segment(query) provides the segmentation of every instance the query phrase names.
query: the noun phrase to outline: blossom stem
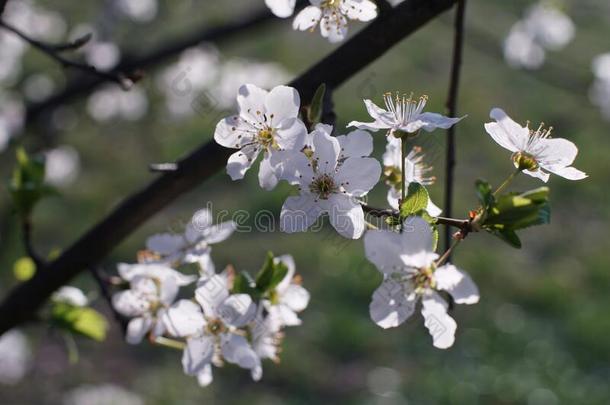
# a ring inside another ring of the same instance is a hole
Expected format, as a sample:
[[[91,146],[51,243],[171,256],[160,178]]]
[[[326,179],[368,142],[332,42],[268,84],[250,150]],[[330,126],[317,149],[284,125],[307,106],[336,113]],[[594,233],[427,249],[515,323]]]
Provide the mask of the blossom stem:
[[[184,349],[187,345],[183,342],[167,338],[162,336],[157,336],[159,337],[151,338],[150,340],[152,344],[155,344],[178,350],[184,350]]]
[[[493,192],[493,196],[495,197],[496,196],[508,186],[516,176],[516,175],[520,173],[522,171],[519,169],[515,170],[517,171],[512,172],[506,180]]]
[[[453,251],[462,240],[462,238],[457,238],[459,239],[454,239],[453,243],[451,245],[440,258],[436,261],[436,265],[437,267],[445,263],[450,257]]]

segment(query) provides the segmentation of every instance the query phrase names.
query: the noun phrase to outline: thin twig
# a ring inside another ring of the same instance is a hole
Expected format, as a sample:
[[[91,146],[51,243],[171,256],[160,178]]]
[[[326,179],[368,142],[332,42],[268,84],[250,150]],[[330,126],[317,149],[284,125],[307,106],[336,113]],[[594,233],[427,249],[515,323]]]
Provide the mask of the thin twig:
[[[457,228],[461,231],[470,233],[472,230],[471,225],[471,221],[466,219],[459,219],[444,217],[436,217],[436,223],[439,224],[445,225],[448,227],[453,227]],[[389,217],[397,219],[400,218],[400,214],[397,210],[389,209],[384,209],[372,207],[365,204],[361,204],[364,212],[370,215],[377,217]]]
[[[457,114],[457,104],[464,38],[464,18],[465,14],[466,0],[458,0],[455,18],[455,27],[453,51],[449,90],[446,107],[450,117],[455,117]],[[446,156],[445,197],[445,202],[444,207],[446,215],[450,217],[452,215],[453,207],[454,169],[456,163],[455,140],[455,126],[451,126],[448,130]],[[448,250],[451,244],[451,235],[449,227],[445,226],[444,233],[445,248]]]
[[[108,288],[108,283],[103,276],[100,268],[96,266],[90,266],[89,269],[99,288],[101,294],[107,303],[116,321],[121,327],[121,332],[125,335],[127,328],[128,322],[126,318],[116,311],[112,303],[112,297],[110,292]]]
[[[212,141],[203,145],[178,162],[178,170],[165,173],[143,188],[127,198],[108,215],[77,240],[73,245],[63,251],[61,256],[49,264],[44,272],[37,272],[35,276],[10,291],[0,305],[0,334],[31,318],[55,290],[87,268],[97,263],[140,225],[170,203],[224,168],[232,150],[226,149]],[[309,103],[320,83],[325,83],[335,89],[353,75],[380,57],[394,45],[455,4],[455,0],[411,0],[400,4],[393,12],[378,18],[290,84],[299,91],[303,104]]]
[[[46,264],[44,260],[38,255],[33,245],[32,238],[32,226],[31,221],[28,217],[22,220],[22,233],[23,243],[26,253],[34,262],[36,266],[37,271],[42,271]]]
[[[133,84],[141,78],[141,72],[124,73],[119,71],[101,71],[89,64],[72,60],[67,58],[59,53],[71,47],[75,47],[78,43],[55,45],[50,45],[30,37],[26,34],[15,27],[0,19],[0,27],[10,31],[35,48],[39,50],[66,68],[70,68],[82,71],[105,80],[117,83],[125,90],[129,89]]]

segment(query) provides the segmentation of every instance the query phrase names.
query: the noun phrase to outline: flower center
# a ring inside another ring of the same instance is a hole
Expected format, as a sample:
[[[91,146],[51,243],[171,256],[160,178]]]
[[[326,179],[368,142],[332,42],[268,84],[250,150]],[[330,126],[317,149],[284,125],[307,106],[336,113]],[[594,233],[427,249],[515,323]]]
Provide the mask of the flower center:
[[[334,180],[330,175],[326,174],[320,174],[310,185],[310,191],[315,194],[316,194],[322,199],[327,199],[332,194],[338,192],[339,189]]]
[[[531,154],[524,152],[516,152],[512,155],[512,159],[515,167],[520,170],[524,170],[535,171],[539,169],[539,165],[535,158]]]
[[[387,110],[391,112],[395,117],[396,121],[401,125],[405,125],[415,120],[422,112],[427,102],[428,97],[425,95],[420,96],[419,99],[414,99],[412,94],[408,96],[404,95],[400,96],[398,92],[394,94],[388,92],[384,94],[384,100]]]
[[[257,134],[257,139],[259,143],[265,148],[271,148],[278,149],[279,147],[275,139],[275,129],[266,126],[259,130]]]
[[[436,283],[433,276],[434,272],[434,266],[430,266],[428,267],[419,269],[417,274],[413,277],[413,281],[415,285],[415,291],[419,294],[423,294],[427,290],[435,287]]]
[[[213,319],[207,322],[207,330],[210,334],[215,335],[217,335],[226,331],[226,327],[220,319]]]

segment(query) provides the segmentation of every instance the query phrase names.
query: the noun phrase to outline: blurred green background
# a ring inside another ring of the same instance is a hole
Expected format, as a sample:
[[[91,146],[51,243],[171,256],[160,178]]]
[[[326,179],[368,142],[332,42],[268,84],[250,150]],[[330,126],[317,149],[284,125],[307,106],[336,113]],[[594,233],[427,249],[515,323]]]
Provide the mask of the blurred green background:
[[[555,126],[555,136],[569,138],[581,149],[575,165],[591,177],[578,183],[551,176],[552,224],[522,232],[524,247],[518,251],[485,234],[472,234],[456,252],[453,262],[470,273],[482,291],[479,305],[457,307],[452,314],[459,324],[455,346],[445,352],[435,349],[419,315],[398,328],[383,331],[369,319],[368,304],[382,276],[365,260],[362,241],[344,241],[326,226],[322,232],[286,235],[279,232],[238,233],[212,250],[217,269],[231,263],[238,269],[257,271],[267,251],[292,254],[312,296],[302,327],[287,328],[281,364],[265,363],[263,381],[251,382],[247,371],[231,367],[215,370],[215,381],[209,388],[199,388],[195,379],[183,375],[178,352],[146,345],[129,347],[115,324],[105,344],[78,339],[80,362],[70,365],[60,333],[34,324],[26,328],[35,361],[24,379],[15,386],[0,386],[0,403],[60,404],[63,393],[83,384],[114,383],[140,395],[147,404],[229,403],[234,404],[326,403],[371,404],[610,404],[610,270],[610,239],[607,235],[610,198],[606,188],[610,172],[610,126],[588,99],[588,87],[594,80],[590,65],[593,56],[610,51],[610,9],[604,0],[568,1],[563,6],[577,26],[575,40],[562,50],[548,53],[545,65],[537,71],[510,69],[502,58],[502,40],[532,1],[472,0],[468,2],[464,60],[459,103],[460,114],[469,114],[457,127],[456,216],[463,217],[476,205],[473,183],[479,176],[497,185],[512,170],[508,152],[498,147],[482,129],[491,107],[500,106],[518,121],[546,122]],[[153,179],[149,163],[172,161],[211,138],[220,112],[205,111],[176,119],[168,118],[164,95],[155,83],[155,70],[136,86],[147,91],[148,112],[138,120],[98,122],[88,115],[86,98],[69,105],[70,124],[51,134],[31,131],[16,139],[30,150],[41,150],[51,145],[72,145],[80,154],[81,170],[75,182],[38,206],[34,216],[35,245],[41,253],[66,247],[115,206],[124,197]],[[368,120],[362,97],[378,100],[386,90],[430,95],[429,111],[443,111],[448,83],[452,38],[452,14],[447,13],[413,35],[353,78],[333,94],[339,134],[350,120]],[[215,211],[248,211],[251,225],[255,213],[266,208],[277,218],[290,188],[283,184],[270,193],[259,189],[255,168],[240,182],[234,182],[222,171],[154,217],[113,251],[103,264],[111,272],[118,261],[133,262],[147,235],[174,227],[208,204]],[[105,35],[122,48],[143,50],[200,27],[221,24],[263,7],[263,1],[179,1],[159,2],[155,20],[137,24],[127,18],[117,18]],[[223,43],[218,48],[222,62],[239,58],[280,64],[292,78],[336,48],[315,34],[292,32],[290,20],[280,20]],[[16,220],[12,215],[5,187],[0,194],[0,290],[3,295],[17,283],[11,272],[14,261],[24,255]],[[36,1],[39,6],[59,12],[69,29],[81,23],[99,24],[109,1]],[[8,89],[19,94],[27,77],[43,71],[61,88],[64,71],[32,49],[26,53],[21,74]],[[421,139],[439,181],[430,189],[435,202],[442,206],[444,131],[437,131]],[[14,161],[12,147],[1,154],[0,171],[6,184]],[[370,197],[371,205],[385,206],[385,186],[380,183]],[[86,273],[72,283],[96,294],[96,286]],[[521,178],[513,189],[540,186],[537,179]],[[381,158],[385,141],[377,134],[374,155]],[[110,315],[104,300],[97,298],[95,307]],[[353,23],[353,33],[365,25]]]

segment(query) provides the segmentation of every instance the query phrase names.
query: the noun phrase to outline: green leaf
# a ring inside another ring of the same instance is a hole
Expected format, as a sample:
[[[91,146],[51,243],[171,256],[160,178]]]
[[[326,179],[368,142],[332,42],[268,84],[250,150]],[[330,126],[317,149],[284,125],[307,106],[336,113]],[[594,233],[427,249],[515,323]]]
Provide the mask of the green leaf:
[[[233,282],[233,287],[232,292],[235,294],[247,294],[255,298],[259,296],[258,290],[256,288],[255,284],[250,275],[247,272],[243,271],[236,275]]]
[[[280,262],[281,263],[274,264],[273,276],[269,285],[266,290],[271,290],[276,288],[279,283],[283,280],[288,272],[288,268],[285,264]]]
[[[39,157],[30,157],[22,147],[16,149],[16,156],[17,164],[14,170],[9,186],[9,190],[16,210],[21,216],[26,217],[30,215],[34,207],[39,200],[44,197],[56,193],[52,187],[44,184],[45,170],[45,162],[43,158]]]
[[[51,313],[52,320],[55,325],[66,330],[92,339],[98,341],[103,341],[106,337],[108,326],[108,322],[102,314],[89,307],[78,307],[65,303],[59,302],[54,304]]]
[[[522,246],[520,239],[514,230],[504,229],[502,230],[495,230],[491,233],[510,245],[515,248],[521,248]]]
[[[20,281],[26,281],[32,278],[36,271],[36,264],[31,258],[26,256],[21,258],[16,261],[13,266],[13,272],[16,279]]]
[[[323,82],[316,90],[312,99],[312,101],[308,111],[308,120],[312,126],[320,122],[322,116],[324,96],[326,91],[326,86]]]
[[[494,198],[491,185],[487,182],[483,180],[479,179],[475,183],[476,190],[478,198],[482,206],[485,211],[494,203]]]
[[[256,277],[256,288],[261,291],[267,291],[271,282],[273,278],[274,272],[274,257],[272,252],[268,252],[264,264],[259,272]]]
[[[525,228],[536,225],[547,224],[550,222],[550,207],[548,201],[549,188],[545,187],[540,188],[521,193],[509,193],[496,198],[496,201],[490,209],[488,214],[483,223],[483,227],[491,227],[499,229],[509,229],[516,230]]]
[[[405,218],[418,213],[426,208],[429,200],[429,196],[427,191],[425,187],[418,183],[413,182],[409,184],[408,191],[406,196],[400,207],[400,214],[401,218]]]

